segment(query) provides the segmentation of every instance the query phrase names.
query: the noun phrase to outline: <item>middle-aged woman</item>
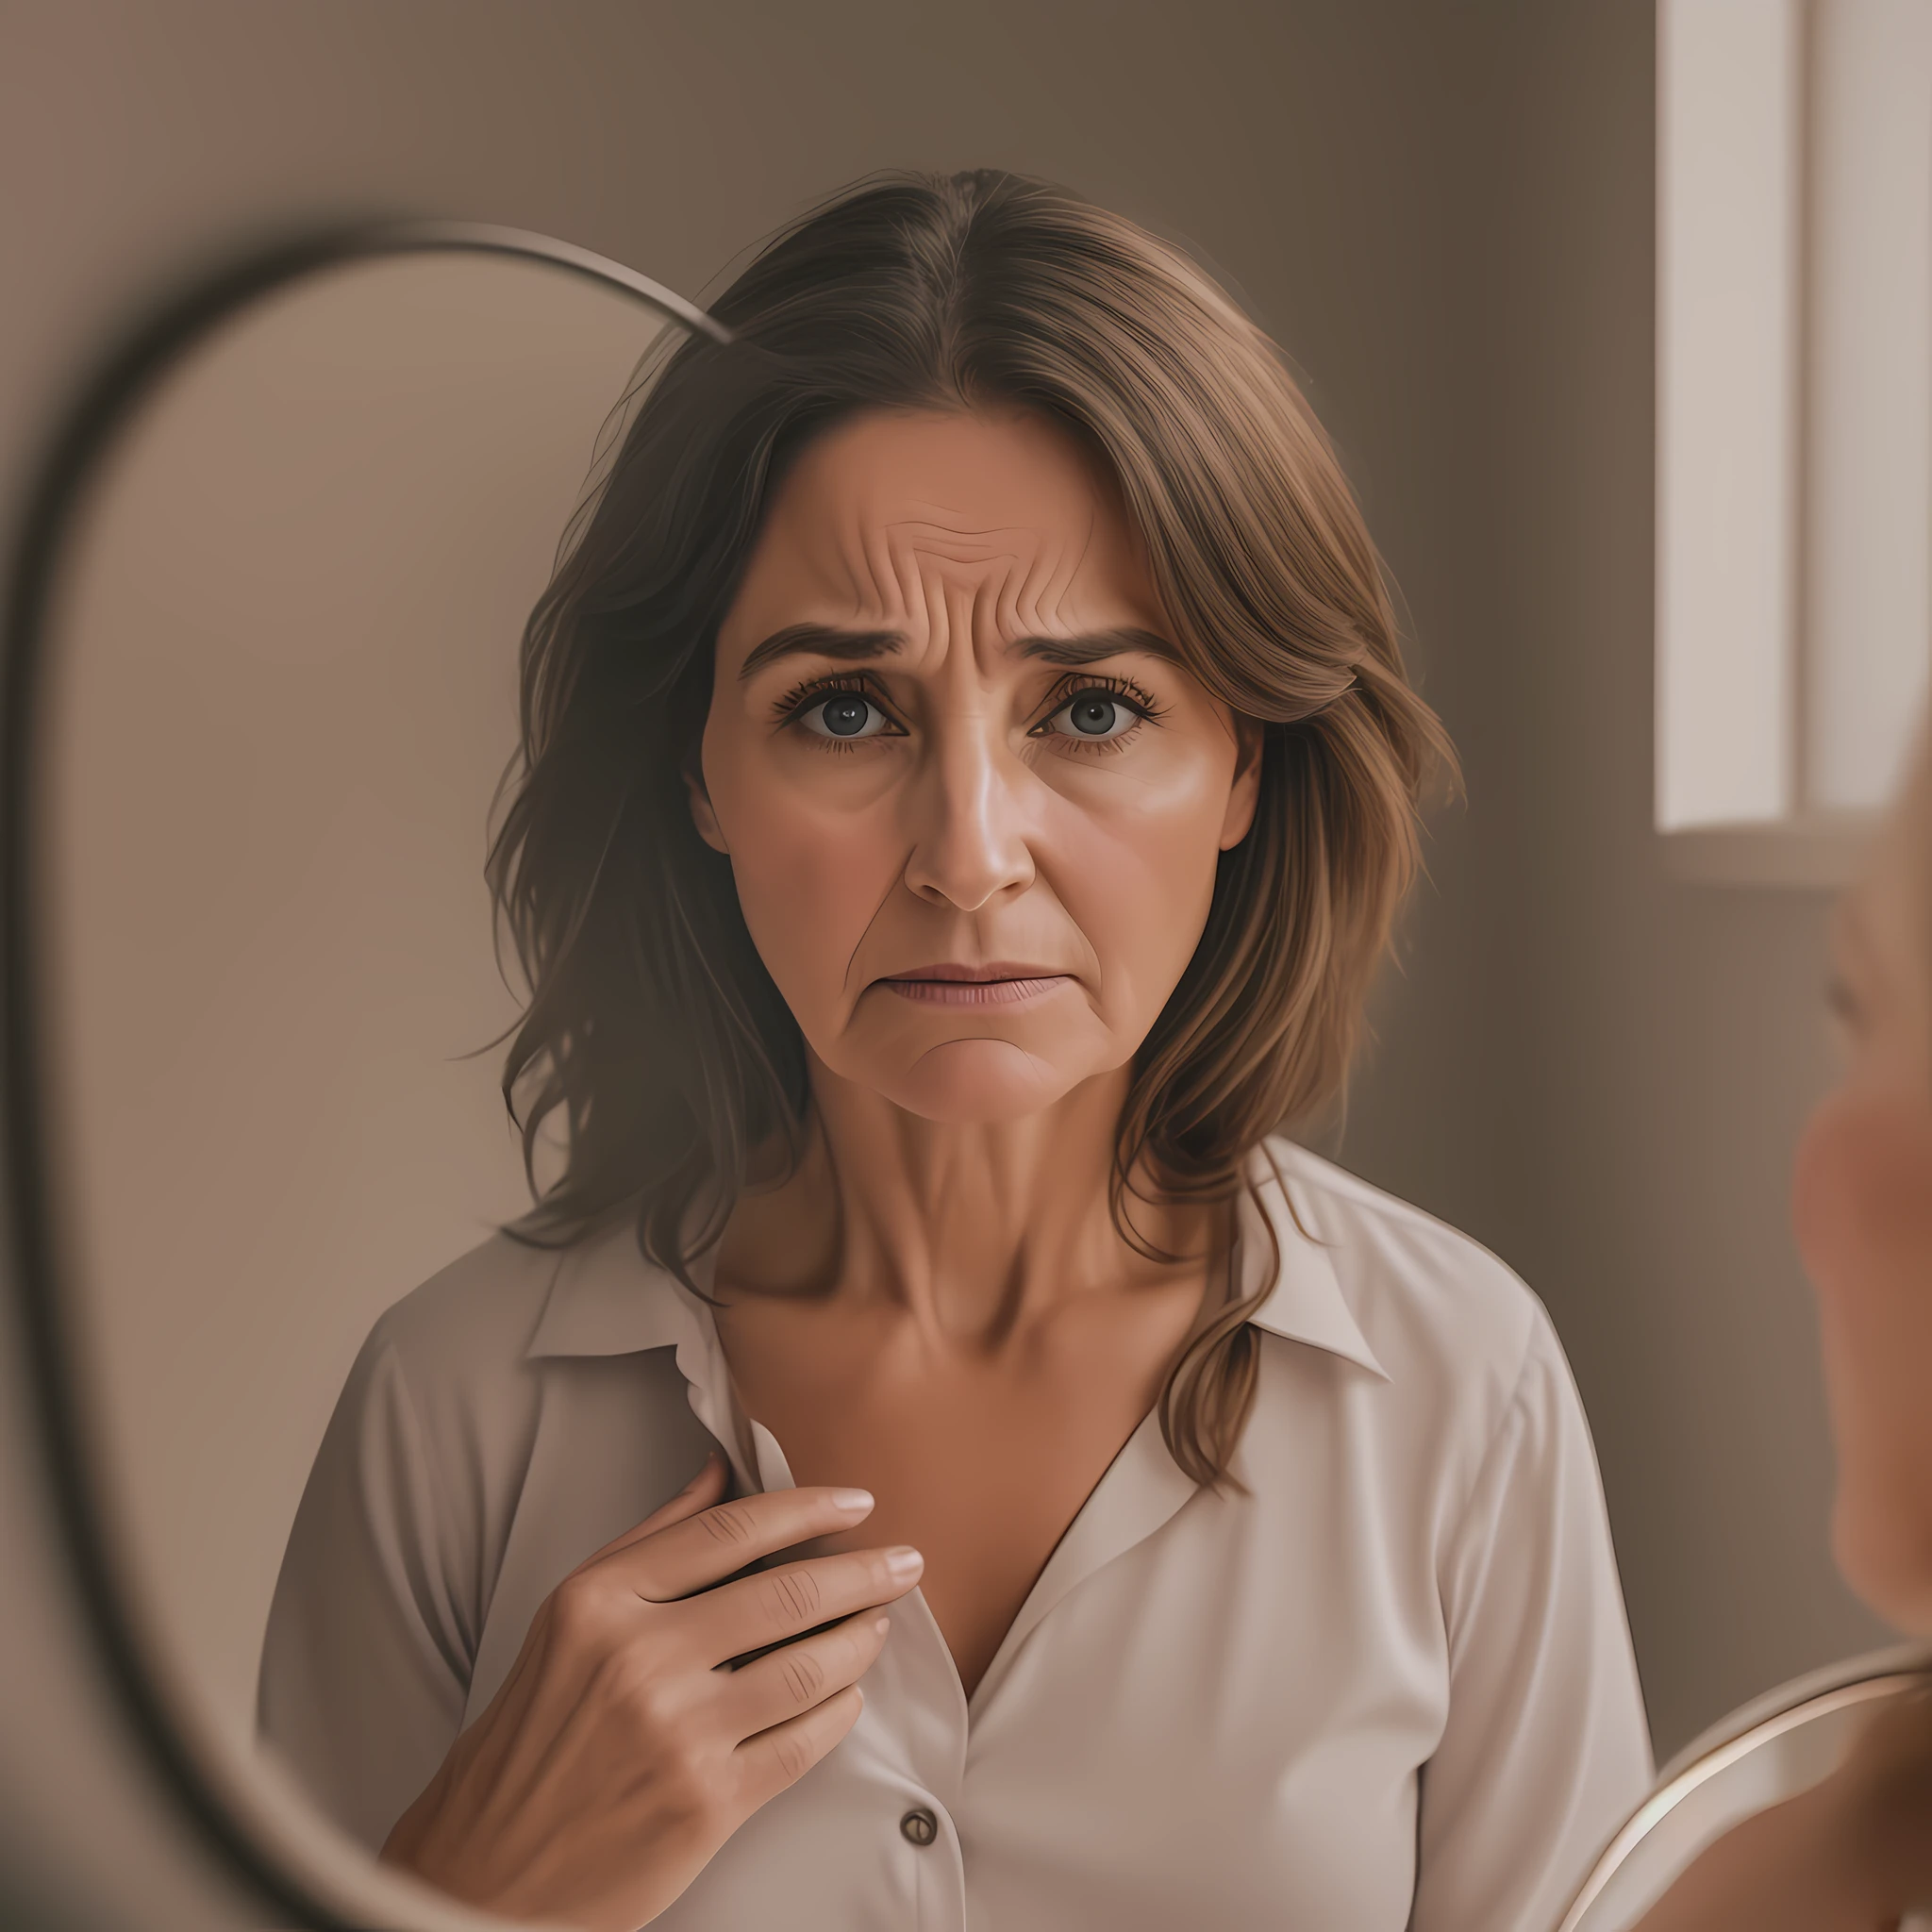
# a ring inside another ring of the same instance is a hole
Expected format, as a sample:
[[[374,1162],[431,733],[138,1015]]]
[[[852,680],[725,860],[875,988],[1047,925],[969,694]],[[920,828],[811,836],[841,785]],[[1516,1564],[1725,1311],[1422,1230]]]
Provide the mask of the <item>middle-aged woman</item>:
[[[1414,854],[1416,800],[1439,729],[1405,678],[1378,561],[1332,453],[1270,341],[1178,251],[1058,190],[991,173],[875,181],[805,219],[759,253],[715,307],[736,344],[690,343],[660,370],[525,637],[524,753],[491,870],[532,992],[506,1078],[541,1179],[534,1212],[390,1310],[352,1370],[294,1525],[264,1648],[261,1728],[336,1816],[400,1868],[500,1911],[597,1928],[1233,1928],[1539,1932],[1649,1779],[1647,1740],[1590,1439],[1550,1323],[1523,1284],[1470,1241],[1274,1135],[1335,1094]]]
[[[1840,1569],[1869,1605],[1903,1631],[1932,1640],[1932,736],[1927,736],[1858,885],[1841,901],[1834,925],[1831,1005],[1843,1047],[1843,1077],[1816,1109],[1798,1151],[1793,1191],[1795,1227],[1819,1298],[1824,1370],[1840,1465],[1832,1530]],[[1751,1819],[1706,1853],[1642,1923],[1641,1932],[1890,1932],[1907,1911],[1932,1912],[1932,1691],[1898,1701],[1860,1740],[1840,1770],[1812,1789]]]

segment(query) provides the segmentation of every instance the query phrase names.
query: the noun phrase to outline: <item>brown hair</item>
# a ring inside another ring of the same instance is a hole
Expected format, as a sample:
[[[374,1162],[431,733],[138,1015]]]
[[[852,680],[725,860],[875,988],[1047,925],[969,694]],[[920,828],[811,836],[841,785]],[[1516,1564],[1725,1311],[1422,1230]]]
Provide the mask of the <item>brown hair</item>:
[[[1369,980],[1415,864],[1418,789],[1442,733],[1406,678],[1380,563],[1334,453],[1273,343],[1191,260],[1133,225],[1046,184],[985,171],[874,180],[804,217],[764,247],[712,308],[735,342],[686,341],[658,370],[524,639],[521,749],[489,864],[489,881],[532,993],[505,1068],[504,1091],[523,1130],[536,1206],[514,1231],[531,1241],[566,1241],[618,1207],[634,1207],[643,1253],[689,1282],[691,1260],[718,1239],[754,1159],[796,1159],[808,1095],[801,1036],[749,939],[726,861],[696,836],[682,779],[710,703],[712,647],[776,484],[806,441],[870,408],[1024,407],[1073,431],[1116,477],[1185,662],[1208,691],[1263,728],[1259,798],[1252,830],[1220,860],[1204,937],[1136,1058],[1117,1139],[1112,1208],[1125,1238],[1140,1175],[1171,1199],[1231,1200],[1262,1137],[1333,1098],[1345,1079]],[[1203,1483],[1223,1477],[1254,1399],[1257,1342],[1240,1303],[1192,1340],[1161,1394],[1162,1430],[1178,1465]],[[537,1185],[537,1135],[554,1115],[565,1128],[562,1173]]]

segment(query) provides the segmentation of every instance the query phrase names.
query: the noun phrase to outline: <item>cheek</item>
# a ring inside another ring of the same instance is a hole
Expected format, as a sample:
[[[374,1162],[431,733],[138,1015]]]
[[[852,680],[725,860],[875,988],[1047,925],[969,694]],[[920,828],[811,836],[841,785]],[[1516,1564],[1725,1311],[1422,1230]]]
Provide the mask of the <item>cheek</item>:
[[[1234,760],[1204,746],[1146,777],[1113,782],[1108,774],[1080,774],[1062,786],[1047,823],[1041,865],[1061,902],[1094,949],[1104,980],[1118,996],[1151,1009],[1141,1016],[1150,1024],[1192,956],[1210,908]]]
[[[806,1008],[837,992],[857,946],[903,871],[905,854],[895,830],[881,760],[853,758],[856,772],[828,774],[814,787],[790,782],[781,762],[734,756],[724,746],[715,764],[707,757],[707,780],[729,853],[741,910],[768,971],[802,1019]]]
[[[1793,1227],[1811,1276],[1823,1296],[1851,1311],[1869,1306],[1874,1318],[1904,1297],[1932,1317],[1932,1098],[1907,1090],[1846,1086],[1820,1104],[1800,1142],[1793,1173]]]
[[[1116,1024],[1138,1029],[1149,1024],[1174,990],[1195,949],[1208,912],[1219,853],[1211,825],[1204,837],[1172,820],[1139,825],[1069,812],[1045,856],[1044,869],[1058,897],[1093,953],[1106,1002]]]

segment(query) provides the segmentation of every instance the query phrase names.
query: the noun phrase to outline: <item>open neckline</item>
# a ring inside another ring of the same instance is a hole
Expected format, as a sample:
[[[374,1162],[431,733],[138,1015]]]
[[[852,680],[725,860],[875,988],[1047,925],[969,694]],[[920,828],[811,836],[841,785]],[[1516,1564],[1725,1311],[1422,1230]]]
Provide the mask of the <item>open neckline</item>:
[[[967,1727],[982,1716],[1027,1636],[1075,1586],[1165,1524],[1199,1487],[1174,1461],[1161,1436],[1158,1399],[1129,1431],[1052,1546],[970,1695],[954,1654],[922,1589],[917,1586],[897,1603],[914,1606],[927,1641],[938,1648]],[[714,1277],[714,1262],[697,1284],[704,1292],[688,1298],[697,1324],[703,1365],[717,1377],[712,1385],[698,1379],[682,1345],[676,1355],[694,1413],[725,1450],[741,1488],[767,1492],[797,1486],[786,1455],[773,1431],[747,1412],[740,1399],[708,1294]],[[1232,1294],[1239,1272],[1231,1264],[1223,1274]],[[1239,1235],[1230,1245],[1231,1258],[1239,1254]]]

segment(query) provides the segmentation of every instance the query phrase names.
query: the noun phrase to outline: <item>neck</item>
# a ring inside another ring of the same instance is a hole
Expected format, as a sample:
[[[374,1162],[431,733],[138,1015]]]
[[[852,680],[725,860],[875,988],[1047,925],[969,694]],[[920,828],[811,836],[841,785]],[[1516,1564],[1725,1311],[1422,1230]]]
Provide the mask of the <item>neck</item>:
[[[719,1256],[718,1280],[738,1292],[818,1296],[895,1306],[949,1344],[990,1347],[1011,1341],[1074,1297],[1173,1281],[1179,1273],[1199,1273],[1208,1252],[1213,1224],[1201,1210],[1134,1200],[1133,1224],[1141,1237],[1176,1261],[1150,1261],[1123,1237],[1110,1211],[1115,1135],[1130,1078],[1125,1068],[1084,1083],[1039,1113],[999,1123],[936,1123],[914,1115],[814,1064],[807,1145],[798,1171],[777,1187],[746,1193],[731,1218]]]

